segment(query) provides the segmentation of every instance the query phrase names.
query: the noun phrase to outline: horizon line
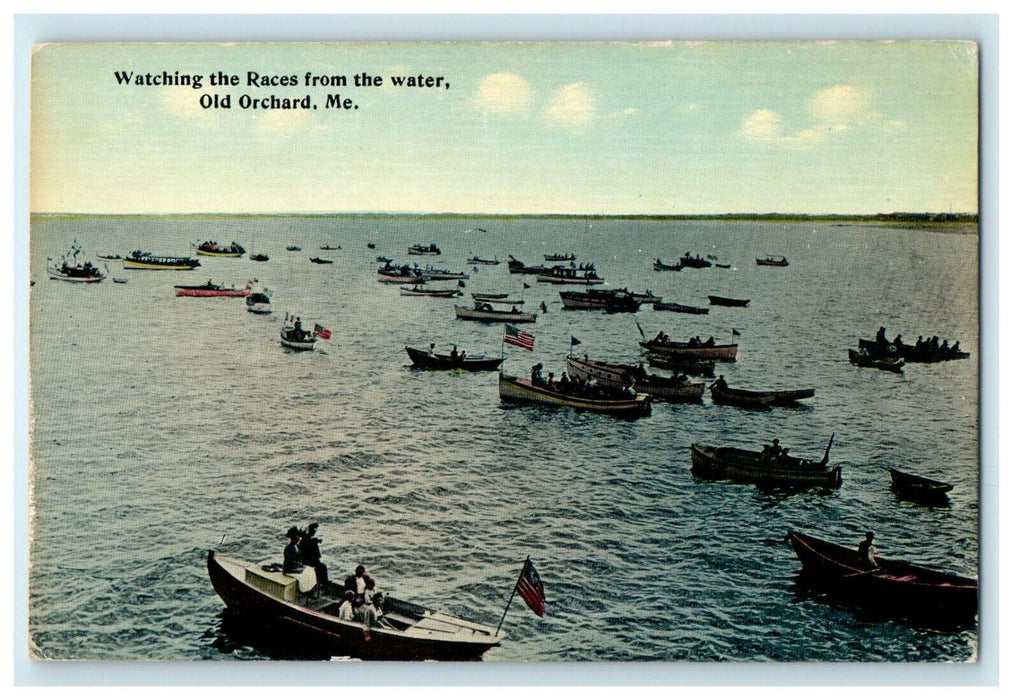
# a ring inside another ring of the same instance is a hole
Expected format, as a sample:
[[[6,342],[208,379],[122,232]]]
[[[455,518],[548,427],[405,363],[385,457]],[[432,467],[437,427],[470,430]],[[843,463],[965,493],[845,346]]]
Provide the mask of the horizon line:
[[[253,212],[209,211],[179,212],[112,212],[30,211],[29,216],[62,217],[111,216],[142,217],[147,216],[172,217],[218,216],[233,217],[286,216],[328,217],[333,216],[368,216],[486,218],[528,217],[533,218],[644,218],[677,219],[748,218],[810,218],[844,219],[881,218],[894,219],[905,217],[920,218],[940,217],[944,221],[978,218],[979,212],[911,211],[899,211],[851,214],[847,213],[762,212],[694,213],[677,214],[673,213],[539,213],[425,212],[389,211],[275,211]]]

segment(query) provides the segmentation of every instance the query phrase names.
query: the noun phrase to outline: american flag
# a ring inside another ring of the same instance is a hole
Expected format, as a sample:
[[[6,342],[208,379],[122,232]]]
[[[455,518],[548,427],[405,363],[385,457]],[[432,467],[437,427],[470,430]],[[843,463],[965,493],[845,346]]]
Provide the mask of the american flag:
[[[332,336],[332,331],[316,323],[314,327],[314,334],[318,337],[324,339],[328,339]]]
[[[535,338],[533,335],[526,333],[511,325],[505,324],[504,342],[513,345],[523,348],[530,351],[534,351]]]
[[[531,562],[529,557],[526,561],[520,575],[515,589],[530,608],[539,616],[543,616],[545,611],[544,587],[536,569]]]

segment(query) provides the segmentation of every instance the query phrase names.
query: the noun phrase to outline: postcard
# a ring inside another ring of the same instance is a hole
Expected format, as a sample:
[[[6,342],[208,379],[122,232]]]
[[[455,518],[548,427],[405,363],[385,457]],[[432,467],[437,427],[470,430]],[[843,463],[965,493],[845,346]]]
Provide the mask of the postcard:
[[[29,644],[32,659],[64,661],[308,660],[542,662],[976,662],[982,652],[979,421],[979,45],[970,41],[802,41],[222,43],[53,43],[36,45],[31,59],[29,328],[30,501]]]

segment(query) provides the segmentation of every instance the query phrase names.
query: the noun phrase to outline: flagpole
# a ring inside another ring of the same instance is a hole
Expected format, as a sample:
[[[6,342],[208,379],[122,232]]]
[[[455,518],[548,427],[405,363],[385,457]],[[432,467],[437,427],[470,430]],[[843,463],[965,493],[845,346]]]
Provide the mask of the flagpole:
[[[527,566],[528,561],[530,561],[530,554],[526,559],[525,563],[522,568],[514,587],[511,593],[503,613],[496,631],[496,635],[498,635],[507,613],[514,597],[517,593],[519,583]]]

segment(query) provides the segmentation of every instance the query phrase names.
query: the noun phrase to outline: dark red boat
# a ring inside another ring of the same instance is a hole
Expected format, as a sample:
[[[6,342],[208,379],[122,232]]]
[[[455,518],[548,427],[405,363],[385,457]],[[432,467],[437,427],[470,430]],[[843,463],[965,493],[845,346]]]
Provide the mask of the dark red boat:
[[[344,656],[367,660],[450,660],[457,661],[480,660],[483,654],[504,639],[506,634],[488,626],[464,620],[411,603],[390,597],[386,598],[377,624],[371,628],[370,639],[365,640],[362,622],[342,620],[338,615],[342,597],[338,586],[333,583],[331,590],[314,599],[302,591],[315,585],[315,575],[310,566],[297,576],[282,573],[269,564],[255,564],[232,557],[218,556],[211,549],[207,556],[208,573],[214,589],[231,612],[241,617],[245,624],[272,631],[274,641],[282,645],[289,643],[305,649],[314,649],[323,656]]]
[[[871,607],[886,610],[900,616],[918,616],[946,621],[973,620],[978,610],[978,579],[937,571],[905,562],[879,557],[874,558],[879,568],[871,568],[855,550],[835,544],[799,532],[789,531],[788,540],[803,566],[803,573],[811,582],[821,586],[828,592],[847,597]]]

